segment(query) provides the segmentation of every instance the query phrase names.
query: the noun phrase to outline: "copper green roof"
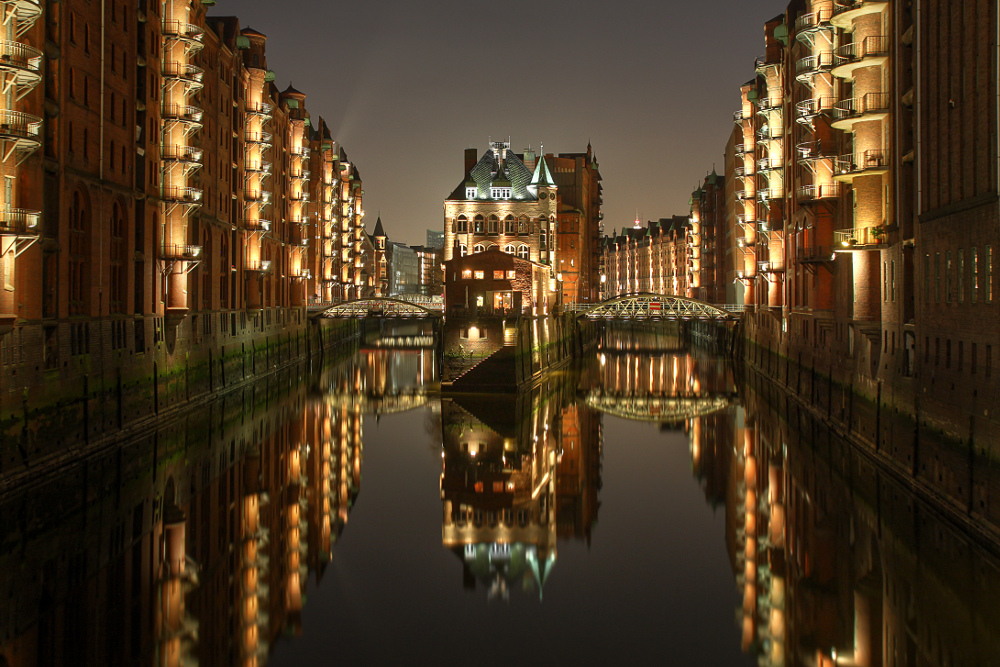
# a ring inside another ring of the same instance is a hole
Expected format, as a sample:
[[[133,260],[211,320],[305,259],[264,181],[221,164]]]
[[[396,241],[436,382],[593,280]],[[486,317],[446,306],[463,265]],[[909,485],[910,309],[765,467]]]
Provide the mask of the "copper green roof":
[[[554,180],[552,177],[546,162],[544,156],[540,156],[535,168],[530,184],[534,186],[551,187],[555,186]]]

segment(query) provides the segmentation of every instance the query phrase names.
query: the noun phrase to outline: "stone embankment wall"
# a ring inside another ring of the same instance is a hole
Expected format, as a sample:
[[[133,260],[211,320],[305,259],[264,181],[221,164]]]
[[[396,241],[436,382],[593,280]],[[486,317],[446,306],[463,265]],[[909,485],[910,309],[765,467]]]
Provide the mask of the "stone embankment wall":
[[[55,356],[59,364],[46,363],[43,340],[44,331],[33,332],[30,326],[23,327],[21,349],[38,350],[38,355],[27,354],[0,368],[0,478],[18,470],[81,454],[82,450],[147,428],[153,420],[202,402],[296,362],[321,356],[324,350],[357,334],[356,322],[327,319],[310,319],[305,308],[289,309],[267,309],[254,314],[234,313],[224,321],[207,323],[198,317],[188,317],[175,327],[168,327],[161,318],[151,318],[141,326],[152,333],[138,344],[116,349],[116,333],[91,323],[77,348]],[[40,345],[24,347],[23,341],[37,333]]]
[[[905,373],[880,349],[878,336],[858,335],[851,355],[839,355],[821,346],[789,353],[789,335],[782,335],[779,321],[766,315],[755,322],[752,316],[743,319],[746,335],[739,340],[735,356],[744,361],[749,371],[765,378],[830,428],[906,479],[923,494],[969,520],[1000,528],[1000,425],[995,416],[999,407],[996,386],[969,386],[967,400],[960,402],[949,397],[962,388],[941,386],[931,371]]]

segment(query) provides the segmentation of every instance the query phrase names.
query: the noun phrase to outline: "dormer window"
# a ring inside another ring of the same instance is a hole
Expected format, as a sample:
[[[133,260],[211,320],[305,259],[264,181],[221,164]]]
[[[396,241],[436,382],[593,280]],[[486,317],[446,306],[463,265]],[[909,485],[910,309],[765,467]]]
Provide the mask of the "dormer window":
[[[491,187],[491,198],[496,199],[509,199],[511,196],[511,187]]]
[[[477,196],[477,186],[466,186],[466,199],[475,199]]]

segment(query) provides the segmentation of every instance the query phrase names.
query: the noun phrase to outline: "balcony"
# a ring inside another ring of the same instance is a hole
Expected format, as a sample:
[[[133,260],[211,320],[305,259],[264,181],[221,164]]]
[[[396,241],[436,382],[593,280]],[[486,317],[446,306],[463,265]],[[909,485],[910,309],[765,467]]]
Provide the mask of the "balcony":
[[[775,159],[767,157],[758,160],[757,167],[758,172],[767,174],[774,171],[782,169],[782,164],[780,158]]]
[[[193,245],[165,244],[161,250],[161,259],[173,261],[196,261],[200,260],[203,250],[201,246]]]
[[[751,202],[755,200],[756,196],[755,192],[751,191],[744,190],[742,191],[737,191],[735,195],[737,200],[743,202]]]
[[[741,178],[750,177],[754,175],[754,171],[747,171],[747,168],[744,166],[736,166],[734,169],[734,173],[737,178]]]
[[[161,192],[162,199],[168,203],[197,205],[202,199],[204,192],[200,189],[189,187],[167,186],[163,186]]]
[[[200,127],[203,119],[203,110],[199,107],[187,105],[169,104],[164,103],[161,108],[161,114],[164,120],[189,124]]]
[[[852,78],[855,70],[861,68],[881,65],[886,62],[889,52],[889,42],[886,36],[870,36],[859,42],[855,42],[843,45],[837,48],[835,52],[835,67],[831,70],[834,76],[845,79]]]
[[[833,160],[835,156],[823,148],[823,142],[819,141],[811,141],[807,142],[802,142],[796,145],[796,150],[799,164],[805,167],[815,173],[816,163],[828,160]]]
[[[245,268],[245,271],[248,277],[259,277],[266,274],[270,274],[273,268],[272,261],[268,260],[260,260],[262,261],[248,262]]]
[[[849,182],[858,176],[881,174],[888,172],[888,153],[883,149],[871,149],[839,157],[835,164],[834,179]]]
[[[783,198],[784,194],[783,188],[762,188],[757,190],[757,197],[759,201],[766,203],[770,201]]]
[[[831,23],[836,27],[842,29],[850,29],[854,20],[862,16],[873,13],[881,12],[888,4],[887,0],[834,0],[834,4],[831,19]]]
[[[802,100],[796,103],[796,122],[807,126],[812,129],[817,118],[831,115],[837,98],[829,97],[820,97]]]
[[[43,118],[17,111],[0,110],[0,140],[13,143],[16,151],[26,154],[32,152],[38,148],[40,144],[39,137]]]
[[[767,260],[760,260],[757,264],[758,273],[763,274],[768,273],[773,274],[785,272],[784,266],[779,262],[774,262]]]
[[[745,155],[748,151],[744,145],[745,144],[735,144],[734,147],[734,155],[739,156]]]
[[[173,62],[164,62],[161,69],[162,76],[166,79],[174,80],[183,82],[190,88],[201,89],[204,76],[204,70],[198,66],[187,63]]]
[[[312,278],[311,269],[305,268],[301,268],[294,272],[289,277],[296,280],[307,280]]]
[[[797,61],[796,66],[796,78],[799,82],[807,85],[811,85],[815,77],[829,72],[835,64],[834,54],[831,52],[824,52],[819,54],[808,56]]]
[[[273,139],[273,134],[266,132],[262,132],[246,131],[244,137],[245,141],[248,143],[258,145],[270,146]]]
[[[244,219],[244,227],[247,231],[256,232],[270,232],[272,225],[272,221],[257,218],[259,219]]]
[[[797,40],[804,43],[812,44],[812,40],[816,33],[823,31],[831,30],[833,26],[831,22],[832,11],[828,9],[821,9],[823,10],[802,15],[795,22],[794,27]]]
[[[834,252],[848,252],[856,250],[878,249],[885,246],[887,241],[887,235],[884,225],[858,229],[834,230]]]
[[[191,146],[172,144],[165,144],[161,146],[161,156],[162,160],[186,163],[195,163],[200,164],[203,154],[203,149]]]
[[[808,246],[799,246],[795,248],[795,262],[803,264],[817,264],[833,262],[836,258],[832,248],[828,246],[816,245],[810,245]]]
[[[797,199],[800,204],[808,204],[837,199],[841,193],[841,184],[837,181],[832,183],[801,186],[797,189]]]
[[[272,112],[272,105],[264,102],[258,103],[248,103],[245,108],[245,111],[248,116],[256,116],[265,119],[271,118]]]
[[[308,157],[310,153],[310,148],[306,145],[301,146],[290,148],[290,152],[293,156],[304,157]]]
[[[41,0],[7,0],[5,3],[5,11],[9,11],[9,9],[12,5],[16,17],[18,28],[18,35],[22,34],[32,26],[35,20],[41,16],[42,12],[42,4]]]
[[[302,203],[309,202],[310,198],[309,193],[305,191],[302,191],[298,193],[293,193],[289,195],[289,200],[293,202]]]
[[[306,181],[310,180],[311,174],[310,170],[303,170],[293,170],[290,175],[290,179],[297,180]]]
[[[758,74],[765,72],[769,67],[780,68],[783,62],[779,59],[770,59],[765,56],[757,56],[755,59],[755,69]]]
[[[196,25],[176,20],[168,20],[164,19],[162,26],[162,33],[166,38],[184,41],[192,46],[196,46],[200,47],[204,36],[204,30]]]
[[[25,92],[35,86],[41,80],[41,66],[43,54],[39,49],[18,42],[2,40],[0,44],[0,70],[12,76],[14,85],[20,90]]]
[[[40,220],[41,212],[33,210],[10,208],[0,208],[0,236],[36,236],[38,233],[38,225]]]
[[[740,124],[751,117],[749,113],[741,109],[734,112],[734,123]]]
[[[889,93],[868,93],[858,98],[853,98],[836,103],[834,110],[832,128],[851,132],[855,123],[881,120],[887,117],[889,110]]]
[[[245,170],[250,173],[261,174],[270,174],[272,169],[272,165],[270,162],[262,161],[253,161],[247,163]]]
[[[757,101],[756,106],[756,113],[766,117],[769,124],[774,125],[781,125],[781,115],[783,102],[781,99],[775,100],[766,97]]]
[[[272,195],[270,191],[259,190],[255,189],[251,189],[244,192],[244,201],[249,204],[265,204],[270,202]]]

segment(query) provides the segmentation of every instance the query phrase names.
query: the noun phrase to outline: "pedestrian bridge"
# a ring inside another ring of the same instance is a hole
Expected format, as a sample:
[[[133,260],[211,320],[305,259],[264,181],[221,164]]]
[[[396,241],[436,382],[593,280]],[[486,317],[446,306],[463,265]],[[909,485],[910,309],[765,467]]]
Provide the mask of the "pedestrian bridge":
[[[331,407],[338,410],[345,409],[351,412],[357,411],[362,414],[369,415],[384,415],[402,413],[421,407],[427,404],[429,397],[426,387],[413,387],[382,394],[372,393],[340,392],[328,395],[325,399],[326,403]]]
[[[592,409],[602,413],[629,420],[659,423],[675,423],[706,416],[732,405],[736,399],[733,395],[708,393],[684,395],[639,395],[624,393],[607,392],[595,389],[587,392],[581,396],[584,403]]]
[[[641,293],[613,298],[597,304],[576,303],[566,309],[591,320],[627,320],[734,321],[738,318],[736,307],[721,307],[704,302],[679,296],[659,295],[647,293]]]
[[[443,312],[442,304],[428,300],[420,302],[382,297],[376,298],[372,297],[341,302],[316,312],[315,317],[340,318],[413,319],[439,317]]]

